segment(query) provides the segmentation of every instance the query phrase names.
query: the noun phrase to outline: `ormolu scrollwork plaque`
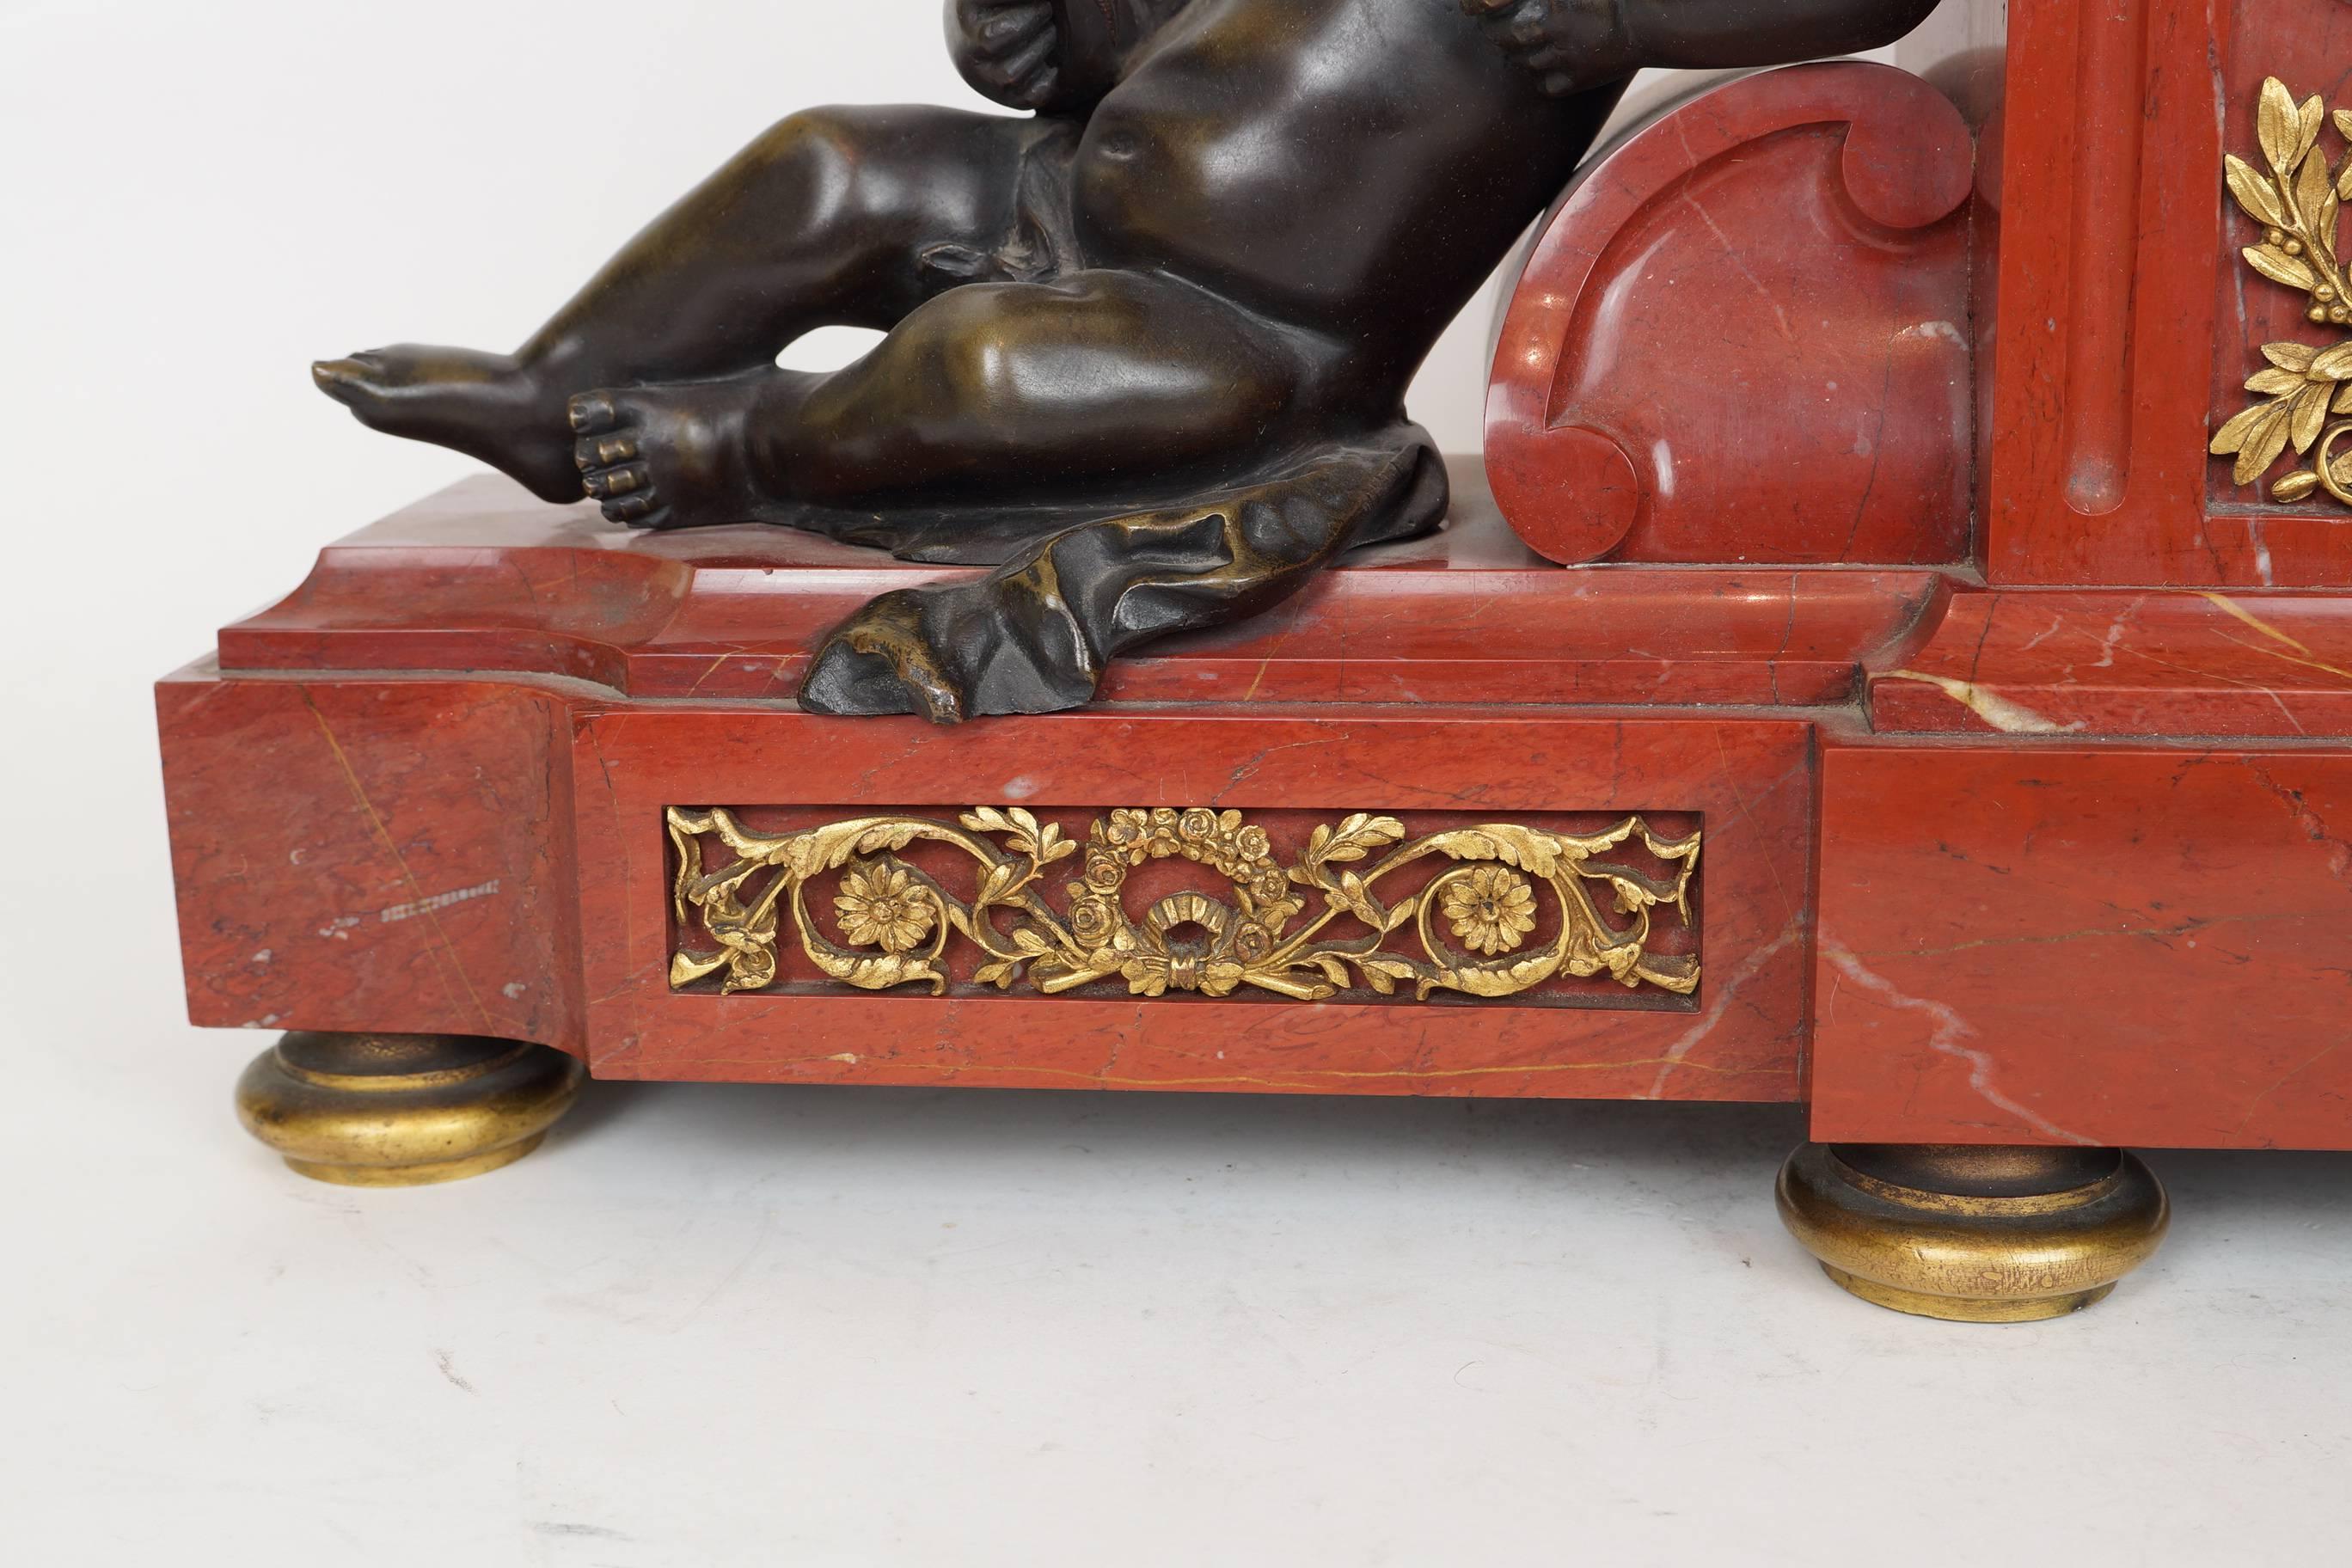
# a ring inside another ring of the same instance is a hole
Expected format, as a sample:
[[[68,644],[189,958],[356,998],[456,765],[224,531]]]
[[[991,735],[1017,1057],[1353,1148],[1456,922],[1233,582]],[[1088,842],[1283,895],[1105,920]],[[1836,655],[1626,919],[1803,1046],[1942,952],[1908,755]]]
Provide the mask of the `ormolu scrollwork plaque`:
[[[945,993],[950,943],[978,950],[969,984],[1055,995],[1116,982],[1139,997],[1255,992],[1302,1002],[1405,996],[1520,997],[1563,976],[1691,995],[1701,977],[1696,954],[1658,950],[1662,917],[1688,929],[1703,836],[1661,837],[1639,816],[1589,836],[1495,822],[1412,836],[1399,818],[1363,813],[1316,827],[1293,857],[1281,854],[1268,831],[1233,810],[1118,809],[1093,819],[1081,840],[1024,808],[977,807],[952,823],[918,816],[864,816],[777,833],[751,832],[727,808],[670,808],[666,822],[675,851],[673,988],[760,992],[779,984],[788,933],[823,982],[873,992],[921,984]],[[1200,866],[1199,886],[1162,887],[1146,909],[1130,908],[1131,882],[1143,868],[1180,860]],[[927,845],[949,851],[948,864],[970,867],[966,894],[909,857]]]

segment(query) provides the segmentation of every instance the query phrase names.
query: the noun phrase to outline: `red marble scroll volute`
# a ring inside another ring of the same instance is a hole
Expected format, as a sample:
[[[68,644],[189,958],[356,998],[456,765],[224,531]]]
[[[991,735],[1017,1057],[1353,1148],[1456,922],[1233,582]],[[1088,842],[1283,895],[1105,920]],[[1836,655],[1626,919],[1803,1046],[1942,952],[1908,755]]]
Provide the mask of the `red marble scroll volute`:
[[[1969,200],[1974,142],[1956,109],[1929,85],[1893,68],[1844,61],[1763,73],[1708,91],[1590,165],[1541,232],[1504,321],[1488,400],[1486,458],[1496,499],[1516,529],[1541,554],[1559,562],[1940,564],[1966,557],[1973,479]]]

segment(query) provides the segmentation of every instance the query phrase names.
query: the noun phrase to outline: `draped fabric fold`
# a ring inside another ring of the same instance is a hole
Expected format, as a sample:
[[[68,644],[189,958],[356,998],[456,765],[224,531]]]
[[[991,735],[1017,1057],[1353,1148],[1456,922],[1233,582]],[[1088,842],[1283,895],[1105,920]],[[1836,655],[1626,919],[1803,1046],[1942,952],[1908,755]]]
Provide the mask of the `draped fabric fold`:
[[[1175,630],[1198,630],[1259,615],[1305,586],[1322,566],[1350,547],[1416,537],[1442,525],[1449,500],[1444,467],[1430,437],[1419,426],[1401,423],[1369,436],[1323,446],[1195,502],[1086,521],[1029,545],[984,578],[885,595],[831,634],[817,649],[800,697],[809,710],[840,715],[919,714],[942,724],[981,716],[1050,712],[1077,707],[1093,698],[1109,660]]]

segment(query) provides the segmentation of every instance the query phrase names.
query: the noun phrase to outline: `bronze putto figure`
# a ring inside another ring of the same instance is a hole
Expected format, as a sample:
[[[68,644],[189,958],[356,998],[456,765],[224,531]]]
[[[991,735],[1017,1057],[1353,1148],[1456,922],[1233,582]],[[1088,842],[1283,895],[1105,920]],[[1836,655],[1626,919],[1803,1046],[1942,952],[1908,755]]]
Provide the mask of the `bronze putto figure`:
[[[1405,387],[1445,326],[1567,182],[1635,69],[1764,64],[1882,45],[1911,28],[1935,0],[949,0],[948,41],[967,80],[1022,118],[924,108],[823,108],[785,118],[634,240],[516,353],[401,346],[318,364],[318,384],[377,430],[448,446],[493,464],[551,502],[593,497],[614,522],[656,529],[754,521],[794,526],[924,559],[995,566],[984,578],[884,596],[832,635],[814,661],[802,700],[826,712],[966,718],[1083,704],[1110,658],[1155,637],[1252,616],[1285,598],[1342,550],[1435,529],[1448,502],[1443,465],[1402,407]],[[881,329],[884,341],[857,363],[825,375],[778,369],[780,350],[824,324]]]

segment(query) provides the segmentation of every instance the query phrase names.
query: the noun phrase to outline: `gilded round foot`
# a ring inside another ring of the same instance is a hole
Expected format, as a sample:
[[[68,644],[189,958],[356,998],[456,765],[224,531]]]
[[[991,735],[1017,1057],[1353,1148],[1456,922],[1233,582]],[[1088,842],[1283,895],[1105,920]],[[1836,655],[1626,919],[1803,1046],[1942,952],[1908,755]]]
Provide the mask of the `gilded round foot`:
[[[2096,1303],[2158,1249],[2169,1224],[2168,1202],[2154,1174],[2137,1157],[2116,1150],[1808,1145],[1793,1154],[1781,1172],[1777,1194],[1783,1221],[1836,1283],[1864,1300],[1908,1314],[1960,1321],[2018,1322],[2061,1317]]]
[[[292,1033],[254,1061],[239,1081],[236,1100],[244,1126],[302,1176],[353,1186],[410,1186],[463,1179],[498,1169],[530,1153],[574,1101],[585,1075],[576,1059],[546,1047],[472,1037]]]

